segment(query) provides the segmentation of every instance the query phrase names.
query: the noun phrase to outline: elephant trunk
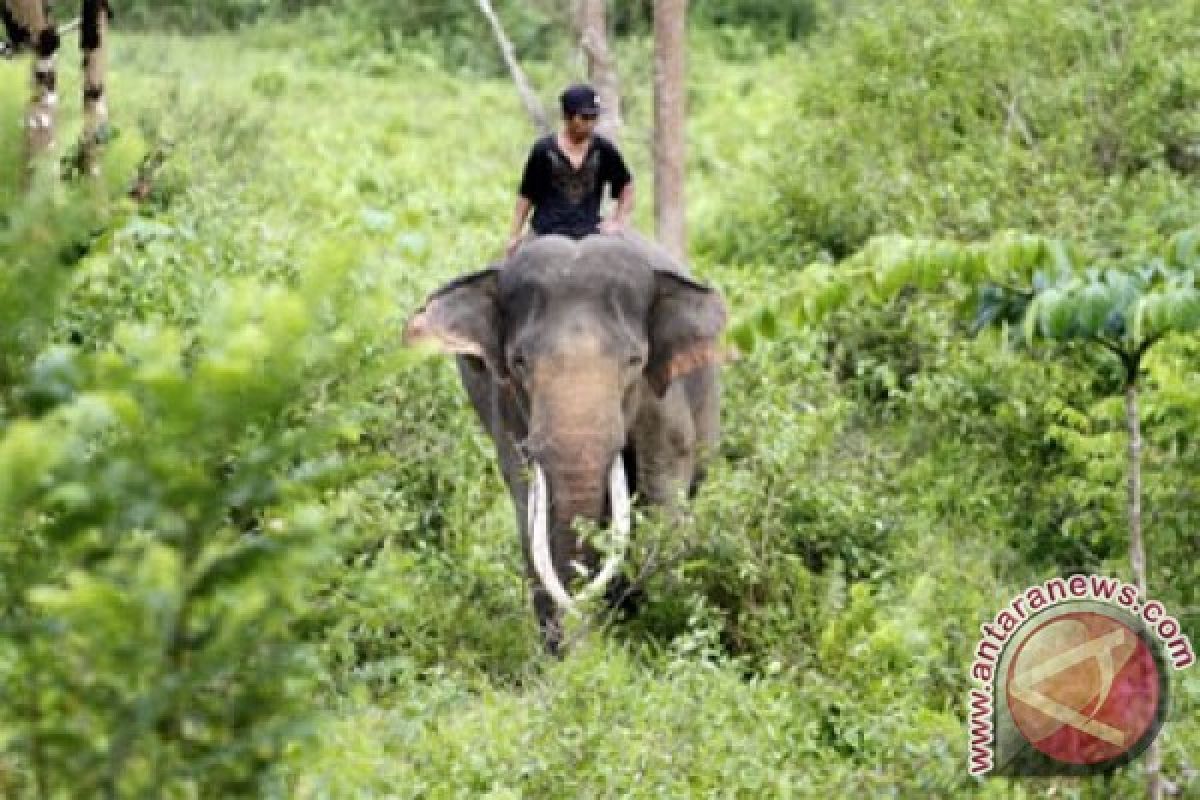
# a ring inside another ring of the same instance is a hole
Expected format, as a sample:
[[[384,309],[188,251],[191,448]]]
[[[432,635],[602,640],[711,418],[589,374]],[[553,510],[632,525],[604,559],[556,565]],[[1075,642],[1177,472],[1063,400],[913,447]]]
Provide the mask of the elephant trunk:
[[[604,520],[607,491],[606,478],[611,459],[597,453],[589,457],[579,458],[570,464],[564,464],[562,457],[549,459],[546,464],[551,494],[551,520],[555,527],[568,527],[576,517],[600,522]]]
[[[573,530],[573,522],[579,518],[603,525],[611,518],[628,532],[628,520],[617,522],[618,504],[628,505],[628,493],[620,454],[626,440],[616,369],[606,369],[592,361],[586,371],[559,364],[552,379],[542,380],[532,393],[530,451],[535,471],[530,497],[530,519],[541,527],[530,526],[534,564],[543,585],[561,608],[570,609],[575,603],[563,587],[571,578],[583,574],[594,575],[600,559],[598,552]],[[584,591],[585,594],[606,583],[618,565],[610,560]]]
[[[531,426],[531,455],[545,470],[551,502],[551,521],[556,528],[567,528],[576,517],[603,523],[606,514],[607,474],[613,458],[625,445],[625,430],[615,378],[604,370],[593,367],[593,374],[581,373],[577,370],[562,369],[554,380],[545,382],[533,396]]]

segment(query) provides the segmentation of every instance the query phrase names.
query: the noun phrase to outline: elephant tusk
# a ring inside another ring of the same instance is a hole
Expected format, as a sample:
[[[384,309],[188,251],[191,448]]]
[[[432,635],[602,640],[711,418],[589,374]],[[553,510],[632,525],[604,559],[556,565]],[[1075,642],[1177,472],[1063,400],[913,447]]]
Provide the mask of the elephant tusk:
[[[559,579],[549,550],[547,524],[547,504],[548,496],[545,477],[540,465],[534,463],[534,476],[529,488],[528,516],[534,568],[544,587],[558,606],[565,611],[575,611],[578,602],[603,589],[621,566],[627,549],[631,524],[631,505],[622,457],[618,453],[611,466],[609,476],[609,492],[614,542],[601,570],[576,597],[572,598]]]
[[[610,469],[609,482],[609,493],[614,542],[613,546],[600,572],[580,593],[580,597],[589,596],[605,587],[620,567],[627,547],[631,525],[631,506],[622,458],[618,452]]]
[[[549,549],[547,528],[548,506],[548,495],[545,476],[541,466],[535,462],[532,480],[529,486],[528,503],[528,525],[531,537],[531,546],[534,568],[543,586],[551,596],[557,606],[565,610],[571,610],[574,606],[572,600],[557,575]]]

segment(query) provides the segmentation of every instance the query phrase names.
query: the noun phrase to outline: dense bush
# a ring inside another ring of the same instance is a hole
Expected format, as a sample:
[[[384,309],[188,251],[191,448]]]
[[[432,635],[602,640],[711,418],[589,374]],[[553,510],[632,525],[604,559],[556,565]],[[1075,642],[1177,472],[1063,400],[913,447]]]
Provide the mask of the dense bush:
[[[812,0],[693,0],[688,5],[688,18],[693,30],[710,27],[746,30],[764,44],[777,46],[786,42],[798,40],[815,29],[819,15],[819,3]],[[653,27],[653,0],[631,0],[627,2],[609,3],[610,25],[616,34],[621,35],[650,33]]]
[[[115,19],[119,28],[144,28],[194,33],[230,29],[252,22],[292,6],[289,0],[216,0],[212,2],[196,3],[179,0],[129,0],[129,2],[114,3]]]
[[[289,40],[289,46],[330,48],[340,62],[364,61],[374,57],[418,52],[433,57],[448,68],[498,75],[504,74],[504,65],[490,28],[474,0],[453,0],[449,2],[390,2],[386,0],[226,0],[200,4],[168,0],[164,2],[130,2],[127,8],[118,8],[117,24],[122,28],[176,31],[190,33],[235,29],[254,22],[302,18],[302,29]],[[522,59],[542,59],[556,53],[556,49],[570,38],[571,12],[565,5],[542,0],[535,2],[495,1],[494,6]],[[334,38],[340,42],[319,42]]]
[[[1093,248],[1121,249],[1174,232],[1196,217],[1196,165],[1187,155],[1200,146],[1200,71],[1186,55],[1195,43],[1190,21],[1195,5],[1187,1],[1122,7],[1025,1],[1009,3],[865,3],[836,18],[802,55],[778,57],[774,69],[788,78],[754,90],[747,100],[762,110],[765,157],[745,165],[739,200],[726,218],[700,236],[701,245],[720,259],[798,264],[823,254],[840,260],[877,233],[896,232],[978,239],[1004,227],[1062,234]]]
[[[5,341],[0,428],[0,517],[0,707],[0,790],[6,797],[190,795],[253,796],[289,741],[302,733],[315,658],[291,630],[313,587],[303,579],[327,550],[327,521],[315,487],[333,484],[326,455],[340,439],[354,398],[388,362],[377,347],[373,364],[362,360],[380,333],[372,322],[387,315],[379,294],[361,292],[377,281],[353,247],[325,245],[282,276],[228,268],[259,253],[241,251],[231,236],[242,197],[224,181],[219,200],[228,217],[189,216],[189,205],[206,198],[195,186],[177,203],[138,212],[124,197],[139,159],[138,139],[130,130],[109,146],[102,180],[60,186],[52,158],[39,165],[31,190],[19,191],[14,180],[0,196],[0,245]],[[214,137],[189,153],[215,158],[225,143],[217,125]],[[21,128],[7,126],[0,151],[19,153]],[[17,92],[4,91],[0,108],[18,118]],[[221,119],[220,104],[208,101],[208,121]]]
[[[351,64],[375,63],[401,54],[430,56],[446,68],[493,76],[506,75],[506,68],[490,27],[474,0],[455,0],[443,3],[366,0],[229,0],[200,4],[169,0],[153,3],[135,0],[117,8],[119,29],[173,31],[190,33],[232,30],[260,22],[294,20],[300,26],[286,37],[288,46],[298,46],[317,56]],[[800,39],[814,30],[818,20],[817,5],[809,0],[739,0],[732,2],[692,2],[688,19],[695,35],[711,37],[725,54],[747,60]],[[572,54],[573,25],[571,4],[542,1],[495,0],[493,5],[519,57],[529,67],[532,62],[551,60],[559,70],[577,71],[580,66]],[[648,38],[652,30],[652,5],[648,0],[609,5],[609,31],[615,40],[638,40]]]

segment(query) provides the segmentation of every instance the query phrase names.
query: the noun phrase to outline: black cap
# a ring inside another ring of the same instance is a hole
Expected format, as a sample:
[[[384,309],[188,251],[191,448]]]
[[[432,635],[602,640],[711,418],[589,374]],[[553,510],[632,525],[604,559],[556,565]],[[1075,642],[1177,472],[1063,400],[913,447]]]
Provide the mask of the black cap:
[[[559,96],[563,113],[568,116],[579,114],[599,114],[600,108],[595,91],[591,86],[584,84],[578,84],[569,87]]]

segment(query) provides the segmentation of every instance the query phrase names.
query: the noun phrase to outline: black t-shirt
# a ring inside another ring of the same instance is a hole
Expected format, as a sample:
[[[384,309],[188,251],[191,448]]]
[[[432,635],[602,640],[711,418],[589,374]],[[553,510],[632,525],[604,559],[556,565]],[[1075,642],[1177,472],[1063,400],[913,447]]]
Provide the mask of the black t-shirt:
[[[551,134],[537,140],[532,148],[525,166],[518,192],[535,206],[531,226],[538,235],[554,233],[580,238],[596,231],[600,221],[599,212],[602,200],[604,183],[610,184],[612,197],[616,198],[630,181],[631,176],[617,148],[605,138],[595,134],[579,169],[575,169],[557,143],[556,136]]]

